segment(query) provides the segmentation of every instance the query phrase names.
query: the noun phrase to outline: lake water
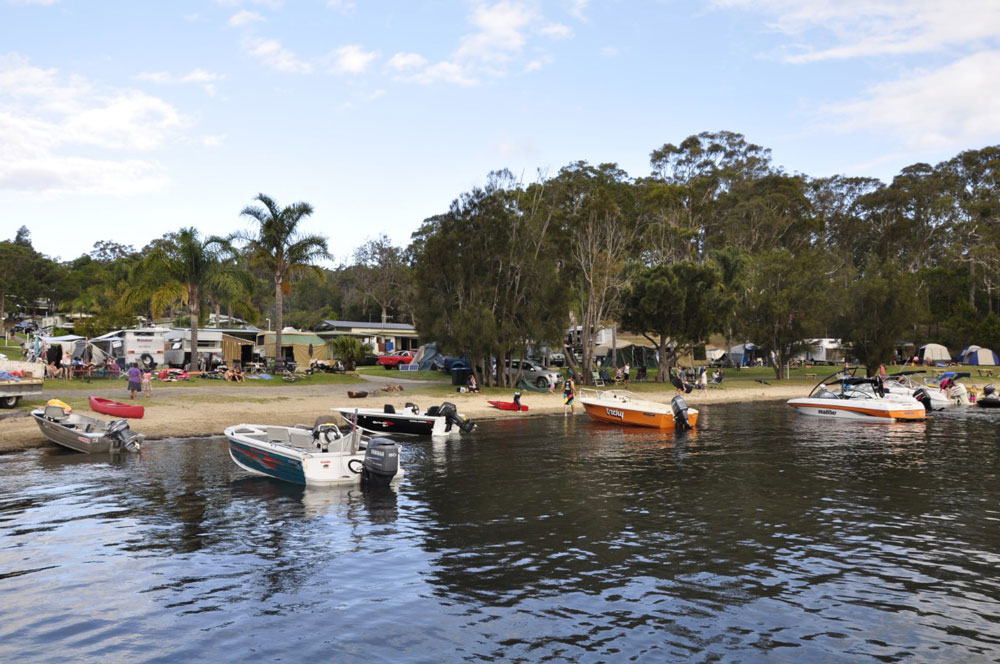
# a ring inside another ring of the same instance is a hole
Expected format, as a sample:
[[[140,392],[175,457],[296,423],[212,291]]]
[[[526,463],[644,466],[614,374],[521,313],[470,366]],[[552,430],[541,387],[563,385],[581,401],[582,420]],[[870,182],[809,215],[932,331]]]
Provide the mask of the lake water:
[[[0,661],[46,662],[317,661],[357,662],[546,661],[918,662],[995,661],[1000,657],[1000,485],[998,453],[1000,414],[973,411],[891,426],[818,420],[797,415],[781,403],[705,406],[698,432],[687,435],[611,428],[578,418],[549,417],[487,422],[460,440],[406,442],[402,459],[408,475],[394,491],[303,489],[249,476],[230,462],[223,439],[148,441],[140,454],[115,462],[48,448],[0,457]]]

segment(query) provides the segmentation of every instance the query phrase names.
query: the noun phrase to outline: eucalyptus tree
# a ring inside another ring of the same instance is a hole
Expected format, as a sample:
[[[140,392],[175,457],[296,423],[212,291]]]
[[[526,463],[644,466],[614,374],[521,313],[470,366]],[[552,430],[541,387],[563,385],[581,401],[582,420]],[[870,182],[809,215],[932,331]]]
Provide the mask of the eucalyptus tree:
[[[688,137],[678,145],[668,143],[653,151],[650,156],[653,178],[674,186],[674,191],[662,200],[666,204],[659,215],[649,211],[651,223],[667,221],[694,242],[694,260],[707,260],[710,249],[723,247],[728,244],[723,225],[723,204],[734,201],[723,197],[742,183],[762,178],[775,172],[771,164],[770,150],[748,142],[742,134],[726,131],[702,133]]]
[[[385,234],[366,242],[355,251],[353,269],[354,289],[361,300],[366,304],[369,300],[377,304],[381,311],[381,321],[384,325],[388,321],[390,309],[404,307],[412,298],[412,274],[409,267],[406,263],[404,250],[393,245]]]
[[[543,203],[548,190],[541,184],[523,188],[508,171],[491,173],[485,186],[464,194],[452,203],[448,212],[426,220],[415,234],[411,247],[417,296],[414,301],[416,323],[422,337],[437,340],[444,347],[469,357],[485,385],[511,382],[503,370],[505,360],[531,341],[550,341],[561,336],[567,316],[566,289],[562,282],[551,207]],[[498,370],[496,375],[486,369],[496,357]]]
[[[869,375],[873,376],[878,365],[890,362],[894,358],[896,342],[908,331],[912,332],[915,320],[921,317],[926,301],[918,295],[917,275],[901,268],[895,261],[885,261],[873,254],[859,277],[853,281],[845,294],[845,303],[836,323],[841,339],[848,344],[854,357],[866,366]]]
[[[154,317],[178,301],[186,307],[190,321],[191,358],[189,367],[192,371],[197,369],[198,328],[203,304],[210,290],[231,290],[248,287],[249,276],[235,264],[223,260],[232,250],[227,239],[213,236],[203,239],[194,227],[169,234],[154,246],[134,268],[130,287],[122,294],[125,305],[147,300]]]
[[[291,291],[291,280],[296,274],[309,269],[318,270],[314,263],[318,260],[329,257],[326,239],[320,236],[302,233],[299,226],[303,219],[313,213],[312,205],[304,202],[298,202],[282,208],[271,198],[262,193],[254,199],[260,204],[246,206],[241,213],[257,222],[257,226],[248,233],[238,236],[246,240],[251,263],[265,269],[272,275],[274,284],[276,333],[275,342],[275,356],[277,367],[283,366],[281,339],[283,323],[283,297]]]
[[[831,288],[832,272],[831,260],[825,253],[812,249],[803,250],[796,254],[787,249],[777,248],[754,255],[748,262],[746,284],[739,307],[740,328],[746,335],[772,354],[772,364],[777,378],[782,379],[782,369],[795,354],[808,346],[807,339],[823,336],[820,332],[842,305],[838,300],[839,290]]]
[[[621,310],[622,296],[628,282],[625,268],[629,259],[637,253],[641,229],[637,191],[628,175],[615,164],[590,165],[585,162],[577,162],[562,169],[557,176],[545,184],[552,192],[551,203],[567,249],[565,280],[574,295],[573,306],[581,328],[582,354],[582,378],[588,380],[593,368],[593,336],[598,329],[617,317]],[[567,352],[567,359],[572,362],[572,354]]]
[[[640,267],[632,275],[630,287],[626,294],[622,324],[625,329],[642,335],[657,347],[660,361],[658,378],[662,381],[667,379],[667,366],[673,364],[679,352],[704,342],[710,334],[723,330],[726,322],[726,314],[732,307],[732,295],[726,290],[720,269],[711,263],[680,262],[675,264]]]

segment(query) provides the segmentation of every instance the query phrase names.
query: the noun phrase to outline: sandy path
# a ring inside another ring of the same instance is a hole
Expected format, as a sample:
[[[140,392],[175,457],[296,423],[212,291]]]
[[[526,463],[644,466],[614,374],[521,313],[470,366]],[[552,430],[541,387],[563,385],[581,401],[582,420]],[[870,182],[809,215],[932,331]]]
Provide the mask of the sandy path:
[[[420,390],[441,384],[375,378],[356,385],[311,385],[276,387],[235,387],[216,382],[155,390],[152,399],[140,402],[147,407],[145,418],[131,422],[133,430],[146,434],[147,439],[216,435],[220,435],[225,427],[240,423],[265,423],[289,426],[299,423],[312,423],[317,416],[329,413],[333,406],[380,407],[388,402],[400,411],[406,402],[413,402],[425,408],[445,400],[454,402],[463,415],[474,420],[559,414],[564,411],[560,394],[523,393],[522,402],[530,407],[529,413],[499,411],[488,404],[486,400],[504,397],[454,393],[446,397]],[[689,405],[793,398],[804,394],[802,385],[773,385],[751,387],[733,386],[687,395]],[[9,417],[0,421],[0,453],[49,444],[31,417]],[[85,402],[89,394],[126,401],[120,387],[57,395],[46,392],[44,398],[61,397],[82,414],[92,414]],[[347,390],[364,389],[369,390],[389,382],[404,385],[404,392],[382,394],[364,399],[347,399]],[[671,386],[659,392],[643,392],[643,397],[667,403],[676,392]],[[576,417],[586,417],[581,406],[577,404]]]

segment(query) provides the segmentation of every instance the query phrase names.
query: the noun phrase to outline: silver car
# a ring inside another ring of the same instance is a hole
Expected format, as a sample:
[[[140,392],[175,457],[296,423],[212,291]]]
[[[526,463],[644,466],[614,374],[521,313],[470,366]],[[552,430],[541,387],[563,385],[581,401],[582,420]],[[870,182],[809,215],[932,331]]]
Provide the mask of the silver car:
[[[537,363],[531,360],[521,360],[515,359],[506,361],[506,373],[510,376],[515,376],[520,369],[525,380],[541,388],[547,388],[558,383],[561,378],[561,374],[556,371],[549,370]]]

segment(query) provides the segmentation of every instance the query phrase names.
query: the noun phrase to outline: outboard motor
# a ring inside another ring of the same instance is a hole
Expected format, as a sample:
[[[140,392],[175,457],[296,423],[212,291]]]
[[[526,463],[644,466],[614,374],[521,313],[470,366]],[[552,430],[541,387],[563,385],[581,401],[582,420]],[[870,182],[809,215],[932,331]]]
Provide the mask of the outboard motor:
[[[104,435],[110,440],[110,451],[113,453],[119,452],[123,449],[130,451],[138,451],[140,448],[140,436],[130,431],[129,424],[126,419],[120,419],[110,423]]]
[[[689,430],[692,428],[689,421],[688,412],[689,407],[683,397],[677,395],[671,400],[671,404],[675,425],[675,431],[680,432]]]
[[[991,397],[995,396],[995,386],[992,384],[987,384],[983,389],[983,397]]]
[[[438,415],[446,418],[446,424],[445,431],[450,432],[453,425],[458,427],[461,431],[467,433],[473,430],[475,426],[471,421],[458,414],[456,406],[452,403],[448,402],[443,402],[438,410]]]
[[[370,486],[387,486],[398,471],[399,465],[399,446],[393,441],[386,438],[375,438],[368,444],[365,454],[361,475],[362,484]]]
[[[924,388],[918,388],[913,392],[912,396],[924,406],[926,412],[931,412],[932,410],[931,400],[927,392]]]

